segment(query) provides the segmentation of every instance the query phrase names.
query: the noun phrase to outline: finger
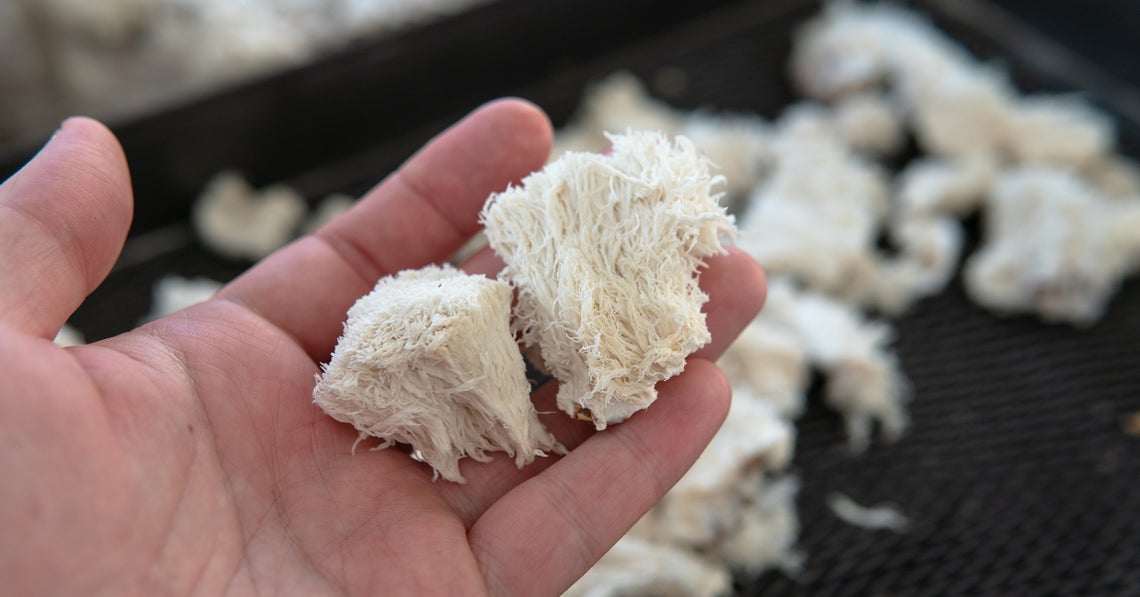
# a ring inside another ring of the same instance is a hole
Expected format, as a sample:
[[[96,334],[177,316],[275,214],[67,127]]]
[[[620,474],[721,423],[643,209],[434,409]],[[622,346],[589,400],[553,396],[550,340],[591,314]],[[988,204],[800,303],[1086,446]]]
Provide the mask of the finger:
[[[130,223],[133,209],[130,178],[124,153],[114,135],[98,122],[83,117],[66,120],[52,139],[26,166],[0,186],[0,304],[5,324],[44,338],[52,338],[89,293],[99,285],[106,276],[122,248]]]
[[[700,286],[710,298],[702,310],[706,313],[706,323],[712,335],[711,342],[698,350],[693,356],[714,361],[718,359],[739,334],[758,314],[766,298],[766,279],[761,268],[754,258],[738,248],[730,247],[727,254],[713,256],[707,260],[708,265],[701,274]]]
[[[709,301],[702,307],[713,340],[691,357],[715,360],[757,314],[765,297],[765,281],[763,273],[752,257],[737,249],[731,249],[728,253],[710,259],[699,280],[701,287],[709,296]],[[521,469],[516,468],[512,459],[503,456],[486,463],[463,461],[461,470],[468,482],[464,485],[442,485],[444,494],[455,510],[470,526],[495,502],[517,485],[540,473],[558,459],[553,457],[541,458]],[[594,434],[594,425],[576,420],[561,412],[556,405],[557,383],[547,383],[535,392],[533,400],[543,422],[565,447],[572,450]],[[466,271],[491,275],[501,269],[502,264],[488,247],[468,259],[461,267]]]
[[[489,509],[469,531],[469,539],[493,594],[545,595],[561,593],[591,566],[669,490],[699,456],[727,414],[730,390],[721,372],[709,361],[693,358],[685,373],[661,385],[662,398],[651,409],[636,414],[624,423],[590,437],[585,443],[538,475],[520,485]]]
[[[538,108],[520,100],[501,100],[482,107],[432,141],[346,213],[315,233],[277,252],[226,287],[218,296],[244,305],[294,337],[315,361],[326,361],[339,335],[346,311],[356,299],[367,293],[381,276],[447,259],[478,229],[477,216],[486,198],[543,165],[553,139],[549,122]]]

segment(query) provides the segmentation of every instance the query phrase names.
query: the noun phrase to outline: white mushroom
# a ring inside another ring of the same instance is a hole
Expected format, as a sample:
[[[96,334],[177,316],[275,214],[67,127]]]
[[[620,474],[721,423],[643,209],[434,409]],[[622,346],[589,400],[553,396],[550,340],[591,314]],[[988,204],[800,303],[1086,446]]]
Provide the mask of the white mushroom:
[[[686,138],[669,139],[658,133],[643,132],[612,136],[613,150],[609,155],[570,152],[524,180],[522,185],[491,196],[482,214],[489,244],[507,265],[502,275],[518,289],[515,327],[528,347],[539,346],[544,367],[559,379],[558,405],[564,412],[592,421],[599,430],[649,406],[657,398],[656,383],[682,371],[687,356],[711,340],[701,308],[708,297],[698,286],[697,275],[704,258],[724,251],[721,238],[734,232],[733,222],[710,191],[718,179],[709,173],[709,163]]]
[[[999,172],[1000,164],[992,154],[974,153],[949,158],[939,157],[928,157],[913,161],[899,174],[897,179],[896,220],[907,221],[917,218],[948,216],[965,217],[982,204]]]
[[[904,404],[907,394],[907,385],[895,355],[890,349],[893,334],[889,324],[868,320],[849,305],[809,292],[800,292],[788,279],[772,278],[769,284],[768,301],[762,316],[787,326],[798,334],[810,362],[823,371],[826,378],[825,396],[828,404],[843,415],[850,444],[854,450],[861,451],[869,445],[873,426],[877,423],[884,437],[889,440],[899,437],[907,425]]]
[[[809,365],[802,340],[795,331],[787,326],[771,320],[762,312],[739,335],[717,362],[734,389],[734,395],[740,395],[744,393],[771,406],[782,418],[791,419],[801,414],[804,408],[805,394],[809,381]]]
[[[274,185],[256,192],[241,175],[231,172],[224,172],[212,178],[195,204],[192,213],[194,226],[201,239],[209,248],[226,257],[256,260],[263,258],[291,240],[295,230],[304,217],[308,209],[304,199],[292,188],[282,185]]]
[[[900,110],[892,101],[880,94],[859,94],[839,100],[834,107],[833,124],[839,137],[854,150],[878,156],[891,156],[901,148],[907,138]]]
[[[655,541],[684,546],[697,552],[715,554],[734,567],[756,572],[770,567],[794,568],[799,559],[793,548],[798,531],[798,522],[793,503],[798,484],[793,478],[771,475],[786,467],[791,457],[793,431],[791,425],[760,399],[751,396],[745,391],[735,391],[732,406],[724,424],[691,469],[634,529],[635,534]]]
[[[666,104],[650,96],[638,78],[627,72],[617,72],[589,86],[571,122],[558,131],[548,162],[553,161],[569,151],[600,152],[608,147],[607,133],[624,131],[628,129],[654,131],[669,135],[676,134],[681,125],[682,113]]]
[[[160,318],[193,305],[207,301],[223,287],[222,283],[206,277],[184,278],[180,276],[172,275],[163,277],[156,282],[153,288],[150,311],[144,320],[151,320]]]
[[[466,275],[451,267],[431,266],[380,279],[373,290],[350,307],[342,335],[313,392],[314,401],[333,418],[356,426],[361,439],[371,436],[383,440],[376,450],[398,443],[409,444],[418,458],[430,465],[438,475],[455,482],[464,482],[458,463],[465,456],[484,463],[492,459],[488,452],[504,451],[521,467],[549,451],[564,450],[538,419],[532,404],[523,361],[509,327],[511,289],[507,284],[480,276]]]
[[[564,593],[562,597],[716,597],[730,594],[732,586],[730,573],[726,567],[701,558],[692,552],[666,543],[648,541],[631,535],[627,535],[621,539],[588,571]]]
[[[1007,150],[1017,162],[1046,163],[1079,167],[1099,159],[1110,152],[1115,141],[1115,128],[1110,118],[1076,97],[1052,96],[1030,96],[1018,101],[1009,115]]]
[[[891,229],[891,237],[899,252],[894,257],[881,258],[878,268],[874,293],[874,303],[881,312],[894,315],[904,311],[919,299],[935,295],[945,289],[956,272],[964,241],[962,226],[956,219],[944,217],[924,217],[905,220]]]
[[[1037,312],[1047,321],[1061,321],[1083,326],[1097,321],[1102,315],[1105,305],[1123,277],[1136,269],[1139,259],[1140,201],[1106,199],[1070,171],[1034,165],[1009,171],[996,184],[987,204],[985,219],[985,245],[968,261],[965,273],[966,288],[974,300],[987,307],[1004,313]]]
[[[802,112],[791,121],[781,119],[782,131],[774,146],[777,156],[775,171],[755,191],[741,219],[739,245],[753,256],[770,274],[794,277],[811,289],[858,305],[872,297],[875,265],[874,244],[888,208],[888,193],[885,175],[880,168],[854,154],[850,149],[814,125],[810,112]]]

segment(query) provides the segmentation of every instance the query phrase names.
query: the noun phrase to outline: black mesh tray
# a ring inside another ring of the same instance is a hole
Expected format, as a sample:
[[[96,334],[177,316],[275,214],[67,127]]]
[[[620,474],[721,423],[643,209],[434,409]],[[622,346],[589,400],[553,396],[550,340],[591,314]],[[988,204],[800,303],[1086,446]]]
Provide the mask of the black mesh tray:
[[[803,576],[794,580],[777,573],[737,580],[741,595],[1140,595],[1140,440],[1122,432],[1122,418],[1140,409],[1140,282],[1126,282],[1102,321],[1086,331],[1044,324],[1030,317],[999,318],[971,304],[958,284],[897,320],[898,352],[914,389],[913,428],[903,440],[856,457],[847,453],[838,418],[813,402],[800,428],[794,468],[805,482],[798,504],[803,529],[800,546],[809,556]],[[93,340],[130,328],[148,309],[151,284],[163,274],[207,275],[224,281],[249,265],[212,256],[193,241],[186,220],[191,200],[210,175],[223,168],[241,169],[257,184],[288,181],[314,200],[331,191],[362,193],[447,123],[484,100],[506,94],[526,96],[546,108],[557,125],[569,117],[585,84],[620,68],[639,74],[661,98],[681,108],[731,109],[775,116],[793,97],[784,73],[792,28],[819,7],[809,0],[697,3],[504,0],[417,32],[354,48],[317,64],[118,127],[132,165],[139,206],[127,257],[72,319]],[[1140,142],[1140,101],[1132,90],[1035,34],[991,5],[973,0],[916,2],[973,52],[1006,65],[1024,90],[1080,90],[1118,118],[1122,147],[1134,156]],[[913,526],[906,535],[862,530],[836,520],[823,501],[834,490],[865,503],[894,502],[910,516]],[[8,174],[28,157],[24,151],[0,161],[0,174]],[[652,84],[675,79],[683,71],[685,86]]]

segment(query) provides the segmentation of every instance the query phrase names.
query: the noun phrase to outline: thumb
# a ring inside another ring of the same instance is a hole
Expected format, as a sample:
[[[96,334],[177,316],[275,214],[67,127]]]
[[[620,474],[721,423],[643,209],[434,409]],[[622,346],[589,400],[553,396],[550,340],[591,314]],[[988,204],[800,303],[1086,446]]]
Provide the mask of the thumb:
[[[92,290],[105,278],[121,250],[132,216],[132,195],[126,159],[115,136],[100,123],[83,117],[66,120],[46,146],[25,166],[0,186],[0,297],[0,325],[50,339]]]

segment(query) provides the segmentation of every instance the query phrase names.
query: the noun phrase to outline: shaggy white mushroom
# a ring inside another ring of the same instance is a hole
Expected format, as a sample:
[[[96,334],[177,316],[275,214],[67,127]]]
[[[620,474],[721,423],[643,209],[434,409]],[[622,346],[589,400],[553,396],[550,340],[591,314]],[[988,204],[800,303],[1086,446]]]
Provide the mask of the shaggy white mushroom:
[[[725,423],[693,466],[632,531],[637,535],[655,541],[684,546],[699,553],[714,554],[734,567],[755,572],[771,567],[794,568],[799,558],[792,550],[798,531],[798,523],[792,501],[797,487],[795,481],[770,475],[784,469],[790,461],[794,434],[791,424],[761,399],[734,388],[734,399]]]
[[[870,4],[835,2],[800,31],[792,59],[792,77],[808,96],[831,101],[885,85],[896,91],[922,149],[937,155],[960,155],[982,151],[1003,153],[1018,162],[1043,162],[1079,166],[1108,153],[1116,135],[1111,120],[1076,98],[1059,96],[1019,97],[1003,71],[982,63],[916,13],[884,3]]]
[[[1140,263],[1140,201],[1106,199],[1070,171],[1036,165],[1014,169],[1004,174],[995,186],[987,204],[985,216],[985,244],[968,262],[965,271],[966,290],[976,302],[993,310],[1006,313],[1035,312],[1047,321],[1059,321],[1081,326],[1092,324],[1100,318],[1107,302],[1124,276],[1135,270]]]
[[[907,390],[906,381],[900,370],[897,358],[889,346],[893,338],[892,329],[887,323],[868,320],[849,305],[813,293],[798,291],[790,280],[776,277],[769,280],[768,297],[763,314],[766,319],[785,325],[796,332],[804,346],[810,363],[823,371],[826,378],[825,399],[830,406],[842,414],[851,448],[860,452],[869,445],[873,428],[876,422],[887,441],[897,439],[905,429],[907,422],[904,406]]]
[[[928,157],[911,162],[898,176],[889,236],[897,251],[897,255],[880,257],[874,294],[874,303],[881,312],[888,314],[900,314],[919,299],[936,294],[944,289],[955,273],[964,242],[962,226],[957,219],[973,212],[983,201],[999,171],[999,161],[989,153],[974,153],[952,157]]]
[[[958,155],[982,152],[995,152],[1004,148],[1010,137],[1009,122],[1014,92],[1003,73],[968,62],[950,64],[938,71],[930,72],[915,68],[921,74],[900,78],[899,84],[902,100],[910,116],[918,144],[928,152],[937,155]]]
[[[899,108],[891,101],[881,94],[859,94],[841,100],[834,106],[833,125],[839,138],[843,139],[853,150],[879,156],[891,156],[899,150],[906,140],[902,117]]]
[[[697,274],[707,256],[724,252],[722,237],[734,234],[733,222],[710,189],[720,181],[709,172],[709,163],[685,137],[672,140],[658,133],[633,132],[609,137],[614,147],[610,155],[571,152],[523,180],[522,184],[490,197],[482,215],[489,244],[507,265],[502,275],[518,289],[515,328],[528,348],[538,346],[544,366],[559,380],[558,407],[603,429],[649,406],[657,398],[656,383],[682,372],[687,356],[711,340],[701,308],[708,298],[698,285]]]
[[[888,157],[900,149],[905,140],[905,130],[901,111],[894,103],[882,94],[864,93],[842,98],[833,107],[808,101],[793,104],[785,110],[776,124],[776,135],[782,139],[814,139],[838,144],[848,149],[874,157]],[[768,162],[776,161],[778,156],[773,149],[768,149]]]
[[[274,185],[256,192],[240,174],[225,171],[211,180],[194,206],[192,216],[194,227],[202,240],[209,248],[226,257],[243,259],[258,260],[284,245],[293,238],[293,233],[308,211],[305,201],[294,189],[283,185]]]
[[[803,26],[797,33],[790,64],[791,78],[807,96],[830,101],[875,89],[901,76],[935,73],[950,65],[968,60],[968,56],[955,44],[916,14],[891,4],[858,4],[851,2],[831,2],[820,15]]]
[[[839,134],[835,123],[833,110],[827,105],[806,101],[792,104],[785,109],[775,123],[776,140],[785,146],[791,142],[816,141],[845,149],[850,149]],[[777,159],[785,152],[781,151],[773,156]]]
[[[649,541],[627,534],[621,539],[588,571],[564,593],[563,597],[713,597],[731,594],[731,575],[726,567],[706,560],[687,550],[664,543]]]
[[[777,411],[779,400],[773,401],[774,393],[759,397],[743,387],[734,387],[734,399],[725,423],[690,470],[567,595],[686,595],[725,594],[729,587],[719,581],[728,578],[728,566],[754,574],[773,567],[791,572],[799,569],[803,556],[794,549],[800,528],[793,498],[800,487],[796,478],[779,474],[790,462],[795,432],[790,422]],[[779,354],[795,342],[785,336],[770,344],[764,340],[773,329],[762,329],[753,323],[751,348],[737,351],[740,356],[761,354],[765,347],[776,347]],[[767,383],[766,387],[782,393],[776,386]]]
[[[777,156],[775,171],[755,191],[741,219],[739,246],[751,254],[770,274],[792,276],[813,290],[857,304],[866,303],[872,296],[875,267],[874,244],[888,208],[888,193],[885,174],[873,164],[853,153],[849,148],[815,125],[810,112],[801,111],[781,120],[781,133],[774,146]]]
[[[550,156],[551,161],[568,151],[604,151],[608,146],[607,132],[631,129],[657,131],[667,135],[681,135],[692,141],[720,170],[724,177],[725,193],[730,201],[737,201],[761,179],[772,162],[771,135],[764,120],[756,115],[682,112],[650,96],[640,81],[629,72],[617,72],[589,87],[571,123],[557,131],[554,148]]]
[[[988,245],[972,259],[966,273],[967,290],[978,303],[1003,312],[1038,311],[1045,319],[1085,325],[1097,320],[1121,277],[1134,269],[1133,208],[1128,204],[1107,209],[1102,206],[1110,195],[1125,204],[1140,188],[1140,177],[1132,163],[1112,154],[1115,132],[1112,120],[1075,96],[1019,95],[1002,71],[982,63],[918,16],[889,5],[835,4],[803,30],[796,50],[793,69],[803,88],[818,97],[833,99],[870,86],[888,85],[902,102],[921,148],[950,161],[923,160],[908,168],[901,178],[898,207],[891,232],[902,253],[898,259],[881,259],[875,301],[884,312],[896,313],[921,296],[940,290],[953,270],[961,234],[946,217],[967,215],[988,193]],[[1003,166],[1014,168],[1003,175],[1003,188],[988,192]]]
[[[696,546],[707,546],[734,530],[741,503],[749,500],[765,471],[778,471],[785,467],[791,459],[793,434],[789,423],[778,415],[775,410],[760,400],[737,391],[725,422],[697,461],[655,508],[651,517],[654,537]]]
[[[737,204],[768,173],[775,159],[772,147],[772,135],[767,124],[758,116],[729,114],[725,115],[697,112],[686,116],[679,130],[681,135],[687,137],[717,166],[725,181],[725,193],[730,204]]]
[[[1048,96],[1031,96],[1018,101],[1008,116],[1008,137],[1005,147],[1016,162],[1046,163],[1079,167],[1094,161],[1110,152],[1115,141],[1115,128],[1110,118],[1076,97]]]
[[[888,75],[890,66],[887,42],[884,32],[873,26],[875,22],[862,12],[845,3],[830,3],[821,15],[811,20],[797,32],[789,67],[791,78],[798,88],[809,97],[830,100],[871,89],[881,83]]]
[[[380,279],[371,293],[361,298],[351,307],[340,339],[313,392],[314,402],[336,420],[354,425],[363,439],[370,436],[382,439],[379,450],[397,443],[409,444],[417,456],[446,480],[463,483],[458,461],[466,456],[483,463],[492,459],[488,452],[504,451],[521,467],[549,451],[562,452],[563,448],[541,423],[531,403],[524,363],[509,327],[511,290],[506,283],[463,273],[451,267],[432,266]]]
[[[805,394],[809,381],[809,366],[803,343],[796,332],[783,324],[769,320],[763,311],[750,323],[727,349],[717,362],[734,389],[734,394],[745,393],[771,406],[782,417],[789,420],[801,414],[804,408]]]
[[[605,150],[609,142],[606,134],[613,131],[636,130],[656,131],[668,135],[676,134],[681,125],[682,113],[668,105],[650,96],[638,78],[630,73],[622,71],[614,73],[588,87],[571,123],[559,130],[548,161],[552,161],[571,151],[595,152]]]
[[[896,205],[897,220],[906,221],[916,218],[947,216],[963,217],[969,215],[982,203],[999,172],[1000,164],[992,154],[975,153],[966,155],[946,158],[938,157],[928,157],[913,161],[898,175]]]
[[[205,277],[185,278],[175,275],[165,276],[157,281],[153,287],[150,311],[143,321],[157,319],[188,307],[208,300],[222,288],[222,283]]]
[[[1085,164],[1080,173],[1083,178],[1107,198],[1116,199],[1134,198],[1140,195],[1140,164],[1129,158],[1120,155],[1108,154]]]
[[[757,574],[764,570],[775,568],[793,575],[801,570],[804,556],[795,546],[800,530],[800,524],[794,501],[800,488],[800,479],[792,474],[764,479],[753,491],[748,501],[742,505],[737,528],[721,540],[715,553],[732,567],[750,574]]]
[[[881,259],[876,275],[877,281],[874,291],[874,302],[879,311],[886,314],[900,314],[918,300],[941,292],[949,283],[956,271],[964,240],[962,226],[956,219],[943,217],[937,218],[922,217],[906,220],[891,229],[891,238],[898,250],[898,255]]]

